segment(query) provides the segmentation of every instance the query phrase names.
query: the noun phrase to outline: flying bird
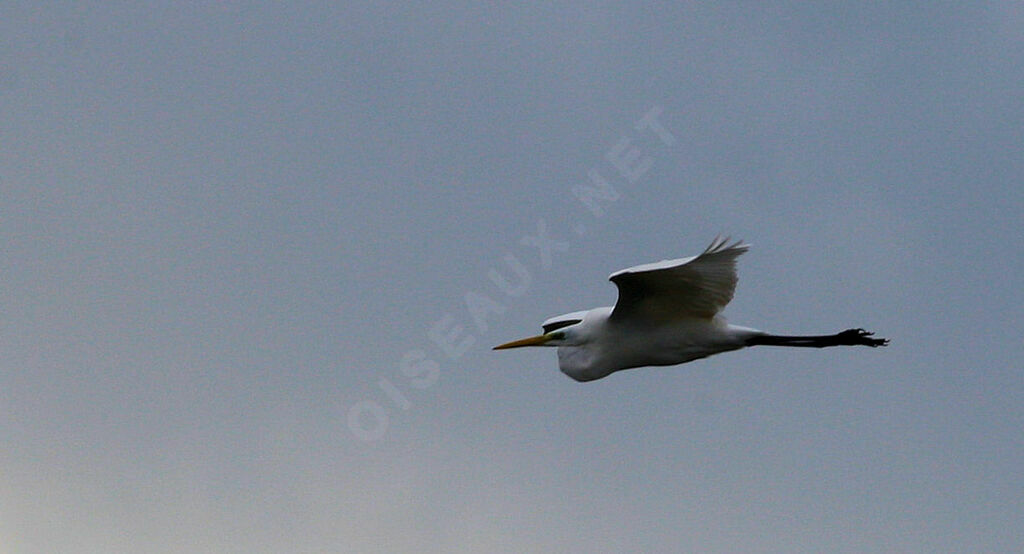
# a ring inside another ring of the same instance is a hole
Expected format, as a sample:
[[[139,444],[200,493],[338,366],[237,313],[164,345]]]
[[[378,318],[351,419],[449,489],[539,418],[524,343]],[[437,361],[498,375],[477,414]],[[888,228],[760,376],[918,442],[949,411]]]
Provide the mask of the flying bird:
[[[818,348],[844,345],[885,346],[890,342],[862,329],[849,329],[833,335],[799,336],[774,335],[756,329],[728,324],[720,313],[733,297],[737,282],[736,259],[750,248],[748,244],[718,237],[700,254],[693,257],[663,261],[640,265],[615,272],[608,278],[618,287],[618,298],[614,307],[600,307],[553,317],[543,322],[543,334],[499,345],[494,350],[531,346],[556,346],[560,370],[572,379],[582,382],[600,379],[618,371],[638,367],[675,365],[750,346],[763,345]]]

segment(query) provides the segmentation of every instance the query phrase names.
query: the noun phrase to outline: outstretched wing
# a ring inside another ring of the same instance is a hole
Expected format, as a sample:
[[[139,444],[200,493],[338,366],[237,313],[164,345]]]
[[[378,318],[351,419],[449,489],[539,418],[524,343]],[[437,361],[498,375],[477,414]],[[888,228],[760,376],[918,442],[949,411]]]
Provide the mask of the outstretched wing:
[[[684,318],[712,318],[732,299],[737,282],[736,258],[750,248],[740,240],[729,244],[729,238],[717,237],[704,252],[694,257],[663,261],[636,266],[613,273],[609,278],[618,288],[619,296],[611,316],[613,320],[633,319],[637,320],[660,321]]]

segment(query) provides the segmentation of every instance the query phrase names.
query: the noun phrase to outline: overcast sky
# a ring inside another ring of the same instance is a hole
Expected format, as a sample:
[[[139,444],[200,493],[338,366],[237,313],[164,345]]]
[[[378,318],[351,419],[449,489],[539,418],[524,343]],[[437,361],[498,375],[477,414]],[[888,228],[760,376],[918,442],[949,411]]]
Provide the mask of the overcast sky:
[[[0,16],[0,552],[850,552],[1012,551],[1024,544],[1024,343],[1021,339],[1024,139],[1024,4],[994,1],[973,3],[815,4],[772,2],[493,8],[477,2],[355,7],[223,2],[183,8],[160,4],[42,9],[36,2],[7,2]],[[893,340],[888,349],[749,349],[670,368],[635,369],[582,385],[559,373],[554,349],[490,351],[494,344],[535,334],[546,317],[615,302],[610,272],[641,263],[696,254],[719,232],[749,241],[729,321],[778,333],[816,334],[863,326]]]

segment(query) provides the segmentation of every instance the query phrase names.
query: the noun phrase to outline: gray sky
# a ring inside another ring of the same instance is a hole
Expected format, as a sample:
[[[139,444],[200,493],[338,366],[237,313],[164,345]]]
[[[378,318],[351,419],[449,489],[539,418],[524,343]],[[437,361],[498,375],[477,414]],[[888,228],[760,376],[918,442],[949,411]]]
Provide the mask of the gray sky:
[[[583,552],[1010,551],[1024,544],[1024,350],[1020,336],[1024,151],[1024,7],[1009,1],[856,7],[778,3],[496,8],[467,3],[337,8],[224,2],[185,9],[132,3],[119,9],[8,3],[0,10],[0,273],[0,552]],[[746,239],[754,248],[740,259],[739,291],[726,313],[734,323],[782,333],[827,333],[861,325],[893,340],[889,349],[748,349],[672,368],[630,370],[584,385],[560,375],[553,349],[492,352],[489,346],[535,333],[546,316],[615,302],[609,272],[635,264],[698,253],[718,232]],[[577,193],[598,178],[613,190],[585,205]],[[635,154],[630,177],[608,159]],[[661,133],[637,124],[646,114],[657,119]]]

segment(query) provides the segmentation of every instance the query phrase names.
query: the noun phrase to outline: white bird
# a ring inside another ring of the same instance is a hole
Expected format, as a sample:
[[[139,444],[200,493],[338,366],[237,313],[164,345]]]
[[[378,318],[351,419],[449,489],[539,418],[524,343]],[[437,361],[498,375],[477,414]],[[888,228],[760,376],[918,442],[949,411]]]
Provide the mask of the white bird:
[[[804,336],[786,336],[769,334],[755,329],[728,324],[720,313],[732,298],[737,283],[736,258],[749,249],[749,245],[718,237],[698,256],[639,265],[613,273],[609,278],[618,288],[618,299],[614,307],[601,307],[552,317],[542,323],[544,334],[495,346],[494,350],[530,346],[556,346],[560,370],[574,380],[583,382],[599,379],[621,370],[639,367],[676,365],[720,353],[757,345],[768,345],[818,348],[843,345],[885,346],[889,340],[875,338],[864,329],[851,329],[832,335]]]

